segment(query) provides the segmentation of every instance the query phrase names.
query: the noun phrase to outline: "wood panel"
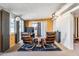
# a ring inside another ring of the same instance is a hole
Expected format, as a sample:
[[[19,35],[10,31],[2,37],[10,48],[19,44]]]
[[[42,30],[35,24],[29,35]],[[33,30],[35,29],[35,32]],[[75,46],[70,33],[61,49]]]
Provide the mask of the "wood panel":
[[[1,50],[1,37],[2,39],[1,32],[1,10],[0,13],[0,52]]]
[[[27,20],[28,21],[24,20],[24,27],[28,27],[29,25],[29,21]]]
[[[14,33],[10,33],[10,48],[14,46],[15,44],[15,34]]]
[[[25,20],[24,22],[24,26],[27,27],[32,27],[32,22],[38,22],[36,23],[41,22],[47,22],[47,26],[46,31],[49,32],[53,31],[53,22],[51,18],[44,18],[46,19],[41,19],[29,20]]]
[[[79,39],[79,17],[75,17],[74,20],[74,37],[75,39]]]
[[[79,16],[77,19],[77,36],[79,39]]]
[[[47,19],[47,32],[52,32],[53,30],[53,22],[50,18],[48,21]]]

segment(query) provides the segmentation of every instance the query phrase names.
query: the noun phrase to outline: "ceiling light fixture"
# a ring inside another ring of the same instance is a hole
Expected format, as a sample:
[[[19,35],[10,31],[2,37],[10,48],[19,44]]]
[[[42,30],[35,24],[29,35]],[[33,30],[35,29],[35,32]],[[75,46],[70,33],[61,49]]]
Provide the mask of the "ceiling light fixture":
[[[20,17],[18,16],[16,16],[15,20],[18,21],[20,21]]]
[[[54,14],[56,13],[55,12],[53,13],[52,14],[52,20],[56,20],[58,16]]]

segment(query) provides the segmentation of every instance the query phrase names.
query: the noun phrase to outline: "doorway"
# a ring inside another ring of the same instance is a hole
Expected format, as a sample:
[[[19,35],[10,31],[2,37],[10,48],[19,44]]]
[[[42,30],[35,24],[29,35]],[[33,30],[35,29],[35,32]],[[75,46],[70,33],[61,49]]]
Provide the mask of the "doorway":
[[[79,9],[78,9],[73,12],[74,20],[74,37],[73,35],[74,39],[74,50],[79,50]]]
[[[15,43],[18,43],[21,39],[21,27],[22,29],[21,25],[21,21],[20,17],[16,17],[15,26]]]

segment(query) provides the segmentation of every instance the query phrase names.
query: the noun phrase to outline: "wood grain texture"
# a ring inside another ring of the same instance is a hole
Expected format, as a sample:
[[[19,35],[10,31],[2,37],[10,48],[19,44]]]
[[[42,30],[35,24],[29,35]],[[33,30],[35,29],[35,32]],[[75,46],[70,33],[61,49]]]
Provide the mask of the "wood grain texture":
[[[2,39],[1,32],[1,10],[0,13],[0,52],[1,50],[1,37]]]

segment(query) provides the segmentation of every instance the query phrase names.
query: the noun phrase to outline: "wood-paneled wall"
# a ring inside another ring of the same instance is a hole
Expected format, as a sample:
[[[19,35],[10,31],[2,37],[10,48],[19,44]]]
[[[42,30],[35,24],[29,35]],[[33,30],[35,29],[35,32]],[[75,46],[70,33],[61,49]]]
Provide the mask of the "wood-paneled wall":
[[[53,22],[51,18],[46,18],[44,19],[39,19],[27,20],[24,21],[24,26],[27,27],[31,27],[32,26],[32,22],[47,22],[47,30],[46,28],[47,32],[49,32],[53,31]]]
[[[1,40],[2,36],[1,31],[1,10],[0,13],[0,52],[1,50]]]
[[[15,34],[14,33],[10,33],[10,48],[14,46],[15,44]]]

